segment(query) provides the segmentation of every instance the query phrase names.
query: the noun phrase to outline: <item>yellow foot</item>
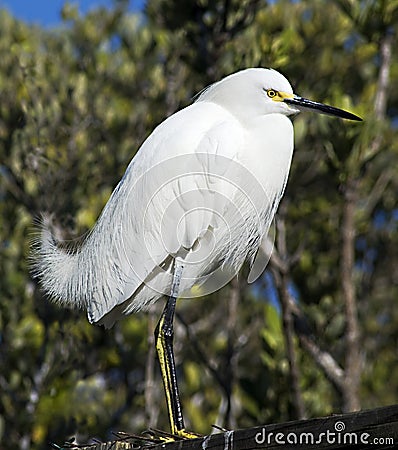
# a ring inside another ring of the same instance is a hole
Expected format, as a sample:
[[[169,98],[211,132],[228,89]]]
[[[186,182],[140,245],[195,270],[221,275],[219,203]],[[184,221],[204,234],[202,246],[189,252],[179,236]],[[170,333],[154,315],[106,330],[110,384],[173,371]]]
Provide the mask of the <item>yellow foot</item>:
[[[148,430],[150,435],[153,439],[162,441],[163,442],[173,442],[181,440],[190,439],[194,439],[204,437],[197,433],[191,432],[184,429],[180,430],[176,430],[174,433],[170,433],[160,430],[152,428]]]
[[[175,435],[182,439],[194,439],[203,437],[203,436],[197,433],[196,433],[183,429],[181,430],[176,431]]]

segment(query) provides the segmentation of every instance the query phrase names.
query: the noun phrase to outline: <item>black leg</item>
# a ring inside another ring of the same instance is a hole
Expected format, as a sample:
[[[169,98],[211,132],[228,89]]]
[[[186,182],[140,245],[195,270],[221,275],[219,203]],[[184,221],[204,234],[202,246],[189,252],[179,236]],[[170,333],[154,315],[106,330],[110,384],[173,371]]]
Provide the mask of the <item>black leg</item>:
[[[185,431],[181,404],[179,395],[176,372],[173,348],[173,322],[176,303],[183,267],[177,259],[174,266],[174,272],[171,293],[168,299],[160,319],[155,330],[155,341],[163,379],[172,434],[187,438],[194,438],[199,436]]]

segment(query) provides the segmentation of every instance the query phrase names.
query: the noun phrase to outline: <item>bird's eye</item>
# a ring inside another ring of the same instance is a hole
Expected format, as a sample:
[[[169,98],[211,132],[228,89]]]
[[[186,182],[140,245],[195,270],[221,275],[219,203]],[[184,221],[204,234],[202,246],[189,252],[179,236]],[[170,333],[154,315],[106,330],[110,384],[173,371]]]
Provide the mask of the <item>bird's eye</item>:
[[[273,98],[277,95],[277,92],[276,91],[272,89],[269,89],[265,92],[267,92],[268,97]]]

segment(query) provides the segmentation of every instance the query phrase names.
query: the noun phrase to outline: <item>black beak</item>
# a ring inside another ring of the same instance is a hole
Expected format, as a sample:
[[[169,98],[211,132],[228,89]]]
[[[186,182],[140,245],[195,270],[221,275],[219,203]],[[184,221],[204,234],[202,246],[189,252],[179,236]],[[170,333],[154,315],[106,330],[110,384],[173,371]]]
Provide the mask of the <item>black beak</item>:
[[[341,109],[324,104],[309,100],[305,98],[297,96],[292,97],[294,98],[285,98],[283,101],[288,104],[296,106],[298,110],[303,110],[314,111],[319,113],[328,115],[335,116],[345,119],[359,121],[363,119],[351,113]]]

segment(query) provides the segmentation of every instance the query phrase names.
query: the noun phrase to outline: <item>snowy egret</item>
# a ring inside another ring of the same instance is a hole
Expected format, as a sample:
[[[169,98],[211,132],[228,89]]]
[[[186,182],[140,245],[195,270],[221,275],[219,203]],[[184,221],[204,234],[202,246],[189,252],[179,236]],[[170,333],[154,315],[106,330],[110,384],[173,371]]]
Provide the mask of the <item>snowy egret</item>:
[[[90,322],[110,326],[123,316],[146,308],[162,297],[168,298],[155,332],[157,351],[160,363],[172,433],[184,437],[196,436],[185,430],[177,383],[173,351],[173,320],[177,297],[190,297],[207,293],[219,288],[235,275],[245,260],[253,263],[257,251],[270,226],[285,188],[293,151],[293,126],[288,116],[295,115],[302,109],[352,120],[362,120],[351,113],[295,95],[287,79],[274,69],[250,68],[230,75],[204,90],[193,104],[175,113],[158,126],[146,140],[130,163],[123,177],[115,189],[93,229],[79,248],[68,250],[60,248],[51,233],[49,223],[44,223],[40,238],[35,245],[34,272],[46,293],[56,301],[66,306],[86,308]]]

